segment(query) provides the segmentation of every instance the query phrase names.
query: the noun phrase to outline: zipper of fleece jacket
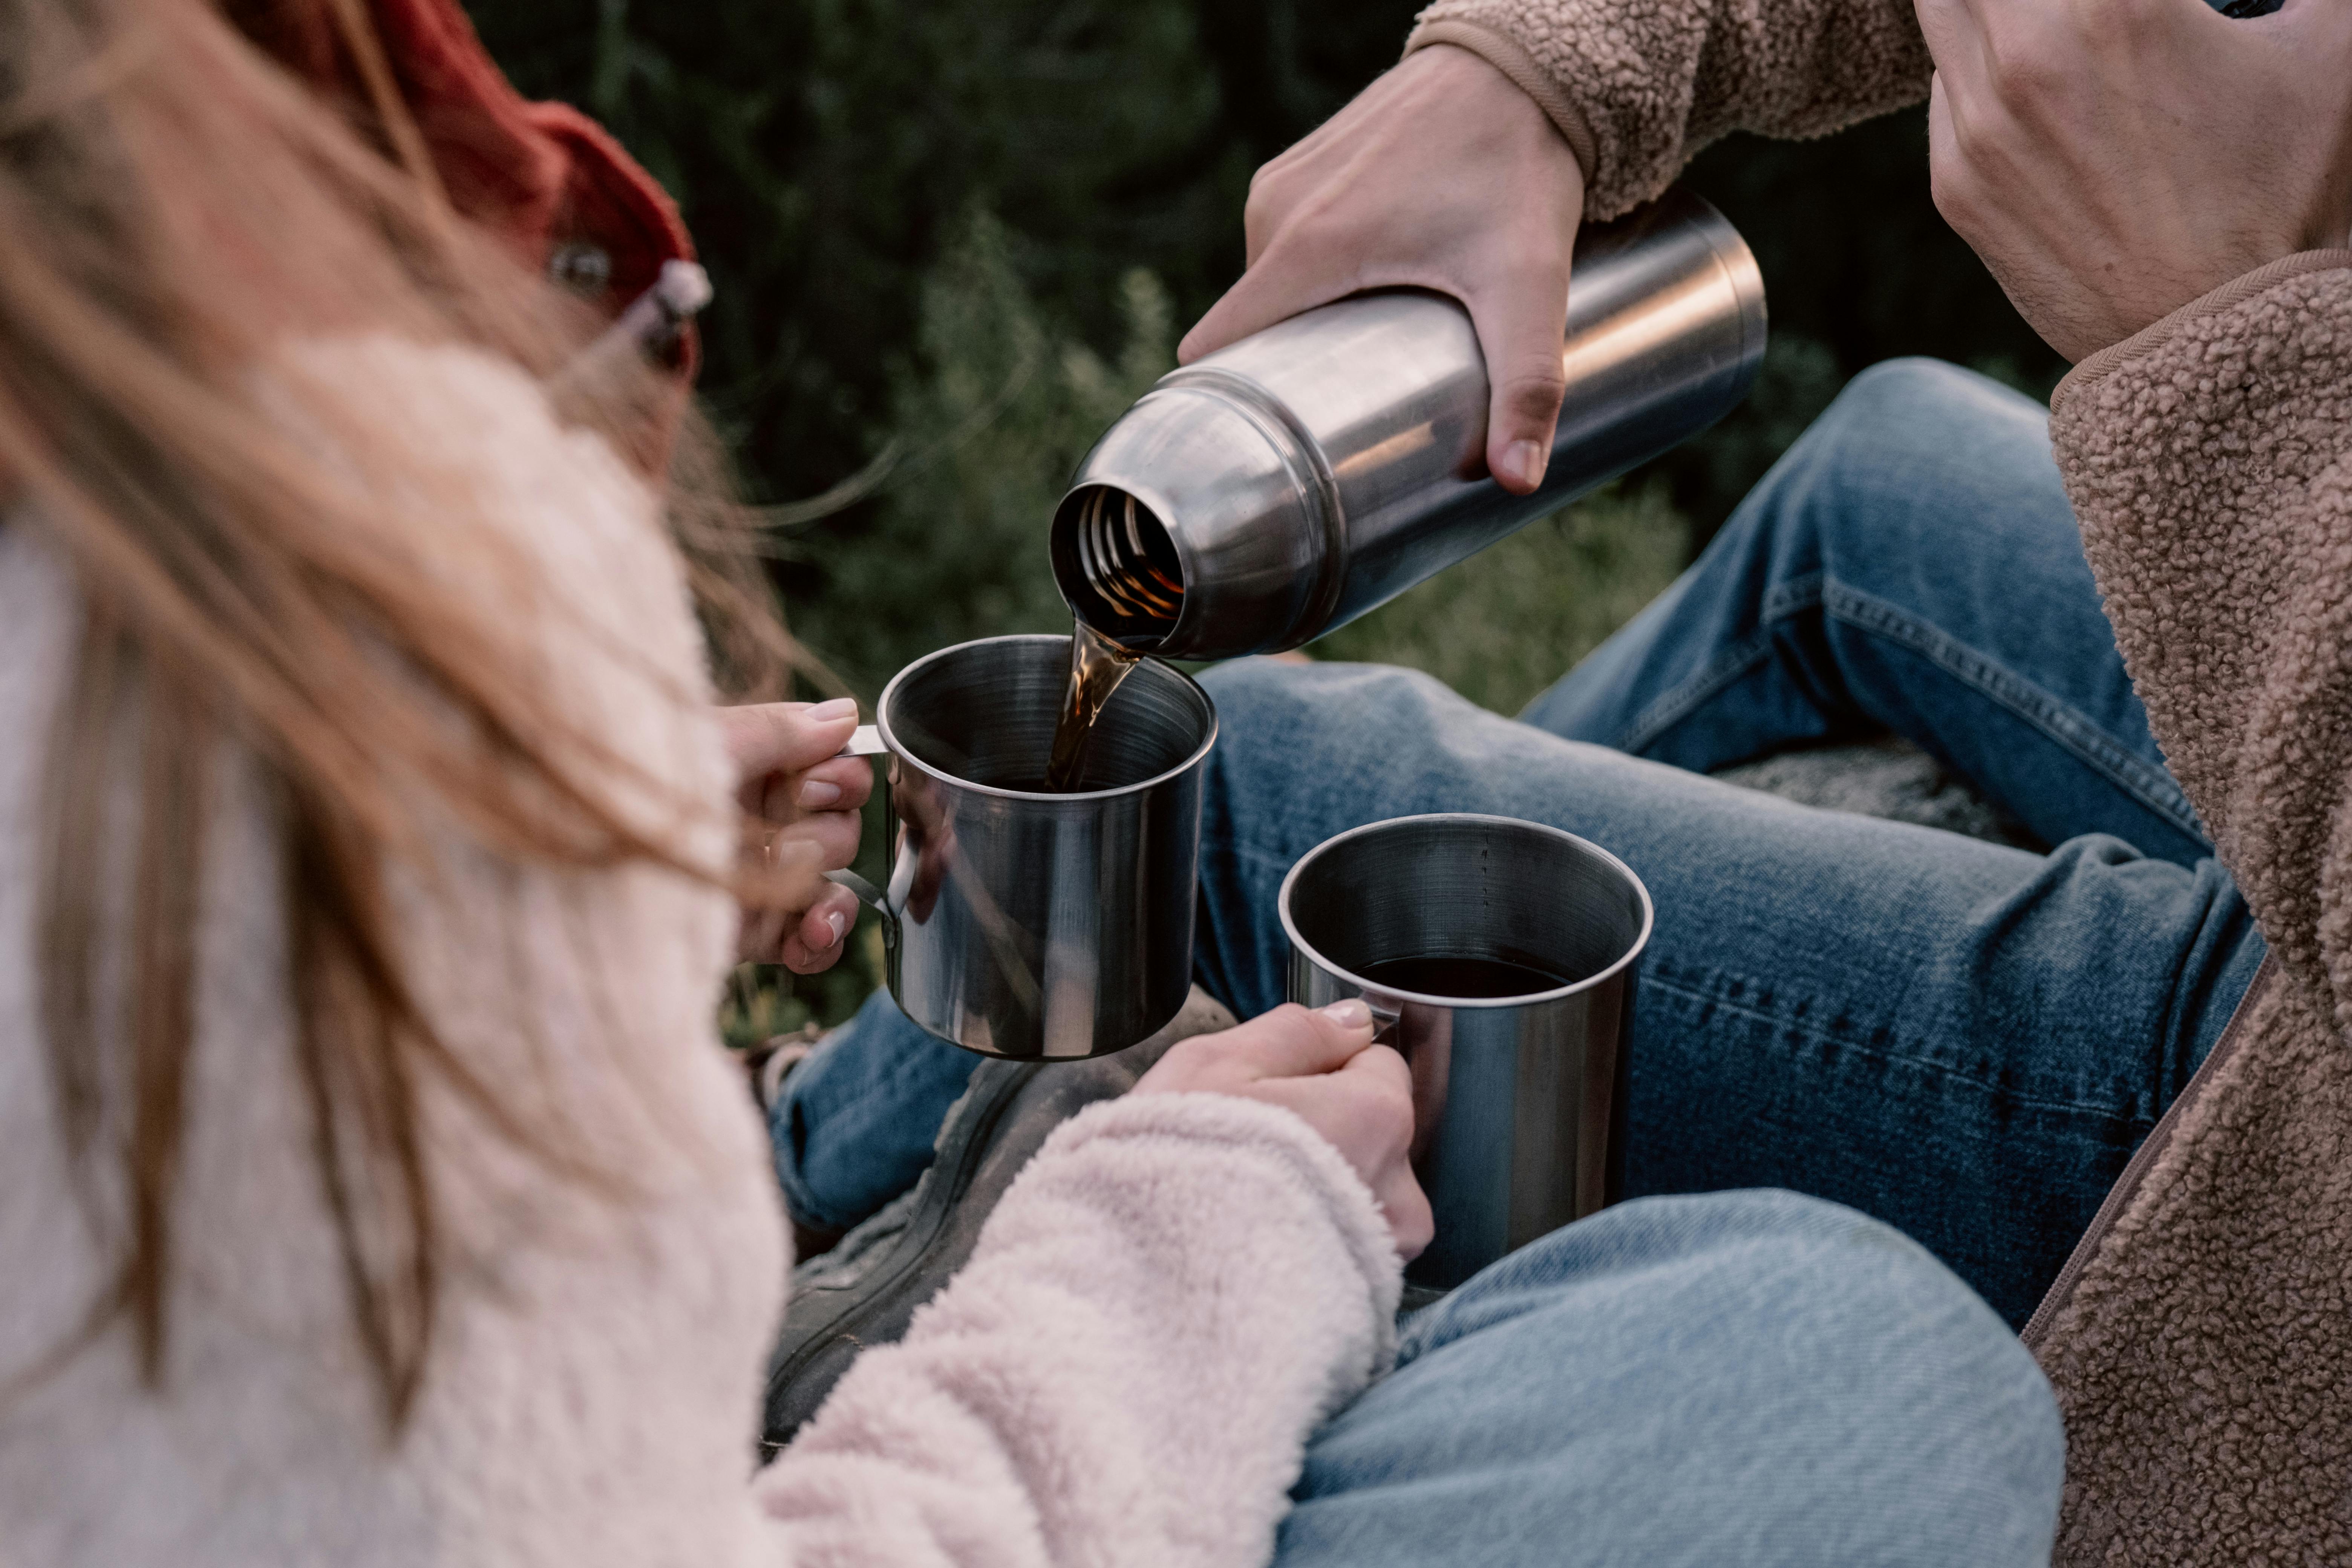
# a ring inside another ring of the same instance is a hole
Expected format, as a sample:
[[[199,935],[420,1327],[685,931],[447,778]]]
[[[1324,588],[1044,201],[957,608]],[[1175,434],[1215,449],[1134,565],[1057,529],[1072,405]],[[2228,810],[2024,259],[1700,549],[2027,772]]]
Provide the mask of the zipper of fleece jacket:
[[[2266,953],[2220,1039],[2132,1156],[2019,1337],[2027,1349],[2038,1352],[2054,1318],[2071,1296],[2080,1278],[2169,1142],[2189,1107],[2210,1085],[2223,1061],[2238,1047],[2257,1002],[2274,978],[2276,958]]]

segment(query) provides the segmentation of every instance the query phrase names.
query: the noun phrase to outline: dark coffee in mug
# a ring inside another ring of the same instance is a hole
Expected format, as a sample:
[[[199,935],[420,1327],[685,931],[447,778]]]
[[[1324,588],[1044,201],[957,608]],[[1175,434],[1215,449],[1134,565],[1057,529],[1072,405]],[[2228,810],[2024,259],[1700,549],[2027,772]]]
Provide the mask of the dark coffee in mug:
[[[1432,957],[1398,959],[1367,965],[1355,972],[1370,987],[1451,998],[1498,999],[1536,994],[1574,984],[1580,976],[1560,974],[1549,970],[1498,959],[1474,957]]]

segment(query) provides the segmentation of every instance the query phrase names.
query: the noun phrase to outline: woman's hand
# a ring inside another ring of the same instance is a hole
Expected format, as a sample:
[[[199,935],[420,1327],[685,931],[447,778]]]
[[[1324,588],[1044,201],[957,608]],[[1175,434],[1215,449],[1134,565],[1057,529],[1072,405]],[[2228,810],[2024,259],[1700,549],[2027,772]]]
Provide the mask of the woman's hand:
[[[858,910],[855,895],[824,879],[823,871],[845,868],[854,859],[862,825],[859,811],[872,790],[871,765],[865,758],[837,756],[856,728],[856,701],[843,698],[824,704],[774,703],[721,709],[719,715],[741,781],[737,796],[746,820],[745,865],[763,888],[745,907],[738,952],[748,961],[782,963],[799,973],[818,973],[835,963]]]
[[[2250,269],[2305,249],[2346,245],[2352,233],[2352,6],[2336,0],[2289,0],[2282,12],[2250,20],[2225,19],[2199,0],[1916,0],[1918,17],[1937,66],[1930,104],[1930,168],[1937,208],[1987,264],[2022,315],[2054,349],[2074,362],[2122,340]]]
[[[1571,253],[1584,199],[1584,175],[1568,144],[1535,101],[1476,54],[1442,44],[1415,51],[1309,136],[1256,172],[1244,211],[1247,272],[1184,337],[1178,357],[1186,363],[1275,322],[1349,294],[1381,286],[1417,286],[1454,296],[1469,310],[1488,368],[1491,398],[1486,463],[1507,489],[1528,493],[1542,479],[1563,393],[1562,349]]]
[[[1178,1042],[1140,1079],[1131,1093],[1203,1092],[1234,1095],[1284,1107],[1297,1114],[1334,1146],[1366,1184],[1382,1208],[1402,1257],[1410,1261],[1425,1248],[1434,1233],[1431,1208],[1409,1162],[1413,1125],[1411,1074],[1402,1057],[1388,1047],[1372,1045],[1374,1027],[1370,1009],[1353,998],[1318,1011],[1287,1004],[1230,1030]]]

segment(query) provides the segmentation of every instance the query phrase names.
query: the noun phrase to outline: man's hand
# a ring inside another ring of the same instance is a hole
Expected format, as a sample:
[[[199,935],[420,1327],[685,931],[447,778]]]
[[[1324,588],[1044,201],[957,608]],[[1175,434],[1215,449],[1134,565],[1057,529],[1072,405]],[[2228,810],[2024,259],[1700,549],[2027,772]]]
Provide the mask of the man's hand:
[[[1375,1027],[1368,1006],[1350,999],[1317,1011],[1287,1004],[1228,1031],[1188,1038],[1176,1044],[1139,1080],[1131,1093],[1211,1092],[1252,1099],[1292,1110],[1335,1147],[1367,1184],[1382,1208],[1402,1257],[1410,1261],[1424,1249],[1433,1236],[1432,1210],[1409,1162],[1413,1126],[1411,1075],[1402,1058],[1388,1047],[1371,1045]]]
[[[1268,325],[1349,294],[1381,286],[1416,286],[1454,296],[1469,310],[1486,358],[1492,391],[1486,461],[1507,489],[1527,494],[1541,481],[1563,393],[1562,348],[1571,252],[1584,198],[1584,175],[1567,142],[1535,102],[1476,54],[1441,44],[1414,52],[1309,136],[1256,172],[1244,211],[1247,272],[1183,339],[1178,358],[1187,363]]]
[[[740,773],[738,799],[745,818],[744,868],[758,897],[747,900],[739,944],[740,956],[754,962],[780,963],[803,974],[822,972],[837,961],[858,909],[855,895],[823,879],[823,871],[845,868],[854,858],[862,826],[858,812],[872,790],[871,764],[865,759],[836,756],[856,728],[856,703],[843,699],[821,704],[775,703],[722,709],[719,711],[730,753]]]
[[[2225,19],[2199,0],[1916,0],[1918,16],[1937,67],[1930,103],[1930,167],[1937,208],[1983,258],[2028,322],[2068,360],[2079,361],[2254,268],[2305,249],[2345,245],[2352,232],[2352,6],[2340,0],[2291,0],[2275,15],[2250,20]]]

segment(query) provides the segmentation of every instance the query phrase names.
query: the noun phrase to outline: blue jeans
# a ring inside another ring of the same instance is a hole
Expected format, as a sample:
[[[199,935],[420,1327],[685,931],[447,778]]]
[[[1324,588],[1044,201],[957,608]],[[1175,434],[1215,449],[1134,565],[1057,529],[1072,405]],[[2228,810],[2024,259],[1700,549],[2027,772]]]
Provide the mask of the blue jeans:
[[[1765,1199],[1725,1190],[1780,1187],[1846,1205],[1916,1239],[2015,1327],[2028,1316],[2120,1169],[2218,1037],[2263,952],[2246,910],[2155,746],[2106,626],[2049,451],[2044,410],[1986,380],[1941,365],[1900,361],[1861,375],[1761,483],[1688,574],[1514,722],[1476,710],[1426,677],[1379,667],[1241,660],[1206,674],[1223,730],[1207,781],[1197,977],[1244,1017],[1282,1000],[1286,956],[1274,897],[1290,864],[1332,833],[1389,816],[1434,810],[1486,811],[1557,824],[1614,849],[1645,880],[1658,910],[1631,1037],[1628,1195],[1718,1193],[1694,1208],[1735,1216]],[[1910,1343],[1917,1316],[1841,1318],[1844,1276],[1781,1232],[1717,1259],[1756,1285],[1741,1311],[1702,1311],[1667,1268],[1611,1275],[1588,1297],[1581,1237],[1648,1224],[1646,1203],[1585,1221],[1481,1274],[1444,1304],[1463,1339],[1417,1350],[1393,1387],[1420,1367],[1461,1366],[1456,1394],[1502,1414],[1522,1399],[1559,1442],[1687,1444],[1723,1468],[1717,1497],[1735,1512],[1823,1467],[1865,1469],[1902,1446],[1898,1423],[1830,1458],[1805,1447],[1712,1445],[1717,1411],[1675,1394],[1677,1358],[1759,1354],[1787,1324],[1845,1321],[1866,1362]],[[795,1213],[824,1224],[850,1224],[913,1182],[972,1060],[918,1031],[879,996],[789,1080],[775,1120],[779,1170]],[[1789,745],[1884,727],[1908,736],[1977,784],[2054,848],[2043,856],[1908,826],[1813,810],[1718,783],[1705,772]],[[1444,1472],[1468,1489],[1507,1482],[1455,1472],[1435,1394],[1423,1434],[1363,1471],[1318,1469],[1325,1443],[1392,1405],[1385,1383],[1316,1440],[1297,1529],[1316,1516],[1317,1476],[1340,1477],[1356,1508]],[[1635,1493],[1591,1524],[1596,1561],[1651,1531],[1705,1522],[1664,1511],[1629,1478]],[[1580,1426],[1594,1342],[1662,1382],[1598,1402],[1611,1425]],[[1787,1376],[1749,1390],[1761,1409],[1812,1393]],[[1501,1292],[1526,1309],[1491,1321],[1462,1313]],[[1716,1560],[1785,1561],[1753,1542]],[[1824,1503],[1821,1531],[1862,1526]],[[1663,1436],[1626,1418],[1663,1411]],[[1480,1522],[1446,1507],[1448,1531]]]
[[[2048,1563],[2063,1477],[2063,1439],[2053,1399],[2037,1367],[1998,1318],[1920,1247],[1853,1211],[1785,1192],[1637,1199],[1544,1237],[1491,1267],[1405,1323],[1398,1367],[1314,1436],[1277,1542],[1276,1568],[1572,1564],[1584,1568],[1795,1568],[1798,1564],[1990,1568]]]

